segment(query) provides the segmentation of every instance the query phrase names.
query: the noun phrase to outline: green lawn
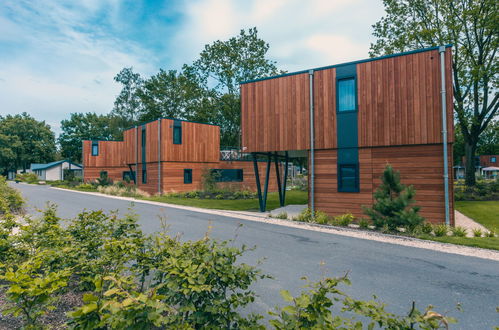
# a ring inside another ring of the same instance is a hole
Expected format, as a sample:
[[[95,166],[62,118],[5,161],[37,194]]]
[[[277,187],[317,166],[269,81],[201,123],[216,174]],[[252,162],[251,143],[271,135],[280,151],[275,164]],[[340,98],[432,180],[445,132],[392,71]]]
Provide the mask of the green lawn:
[[[154,197],[142,198],[142,199],[173,204],[212,209],[232,210],[239,211],[259,211],[259,206],[258,199],[220,200],[208,199],[181,198],[164,196],[152,196]],[[305,191],[286,191],[286,205],[293,204],[307,204],[308,200],[308,193]],[[271,210],[279,207],[278,192],[268,193],[267,204],[267,210]]]
[[[499,201],[456,201],[456,209],[467,216],[478,222],[487,228],[497,233],[499,232]]]
[[[499,250],[499,237],[482,237],[478,238],[472,237],[456,237],[450,236],[442,237],[438,237],[426,235],[422,235],[418,237],[418,238],[440,242],[475,247],[483,248],[486,249]]]

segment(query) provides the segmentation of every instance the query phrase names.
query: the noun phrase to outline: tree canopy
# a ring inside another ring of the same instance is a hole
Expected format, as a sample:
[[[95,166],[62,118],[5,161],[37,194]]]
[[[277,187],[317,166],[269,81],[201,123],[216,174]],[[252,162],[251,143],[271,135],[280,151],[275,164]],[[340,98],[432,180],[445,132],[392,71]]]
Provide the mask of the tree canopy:
[[[55,136],[50,127],[43,121],[38,121],[26,113],[14,115],[0,116],[0,173],[7,170],[28,169],[31,163],[43,163],[53,161],[55,157],[56,148],[55,143]]]
[[[499,6],[497,0],[458,0],[454,1],[444,0],[383,0],[386,15],[373,26],[374,30],[373,35],[378,39],[371,46],[371,56],[387,54],[419,48],[448,44],[452,44],[453,56],[453,73],[454,107],[458,125],[463,138],[466,158],[466,184],[475,185],[474,157],[481,135],[497,115],[499,107],[499,82],[497,53],[499,42]]]

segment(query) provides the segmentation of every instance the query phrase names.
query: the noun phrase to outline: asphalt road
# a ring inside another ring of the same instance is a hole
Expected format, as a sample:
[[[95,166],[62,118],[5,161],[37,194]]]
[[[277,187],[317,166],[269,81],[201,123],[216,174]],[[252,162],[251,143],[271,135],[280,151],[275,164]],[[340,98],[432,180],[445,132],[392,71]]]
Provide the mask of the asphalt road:
[[[140,203],[132,205],[128,202],[109,198],[53,189],[45,186],[12,184],[21,191],[28,201],[29,212],[34,214],[48,202],[57,203],[60,217],[71,218],[84,209],[118,210],[120,214],[128,213],[130,206],[140,217],[140,223],[144,232],[152,233],[160,229],[159,215],[167,218],[172,234],[180,232],[185,240],[202,238],[211,222],[213,227],[211,236],[218,239],[233,239],[237,235],[236,244],[256,245],[256,250],[248,253],[243,261],[254,265],[259,259],[266,258],[260,268],[275,278],[258,282],[253,286],[259,297],[252,309],[261,313],[283,302],[279,294],[280,289],[288,289],[296,295],[304,283],[300,278],[306,276],[313,280],[319,279],[326,271],[328,275],[339,276],[348,271],[353,285],[343,289],[354,297],[368,300],[374,294],[387,304],[389,312],[408,313],[412,301],[416,301],[418,308],[423,309],[430,304],[438,311],[457,318],[460,322],[452,329],[489,329],[499,325],[499,314],[495,311],[499,303],[499,262],[420,249],[268,224]],[[458,312],[454,306],[460,302],[465,312]],[[325,261],[325,267],[320,266],[321,261]]]

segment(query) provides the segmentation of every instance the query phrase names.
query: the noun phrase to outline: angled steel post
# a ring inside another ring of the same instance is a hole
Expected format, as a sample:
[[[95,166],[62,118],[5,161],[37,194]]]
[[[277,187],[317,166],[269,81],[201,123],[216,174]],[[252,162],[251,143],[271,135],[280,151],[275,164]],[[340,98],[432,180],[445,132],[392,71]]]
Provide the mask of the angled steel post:
[[[274,154],[274,159],[276,175],[276,179],[278,188],[279,198],[280,206],[284,206],[283,203],[283,194],[282,190],[280,174],[278,162],[278,156],[276,151]]]
[[[288,166],[289,159],[288,155],[288,151],[286,151],[285,154],[285,161],[284,176],[282,186],[282,199],[281,206],[284,206],[285,202],[286,190],[287,184]]]
[[[258,165],[257,161],[257,157],[255,153],[252,153],[254,168],[256,182],[257,190],[259,201],[259,208],[261,212],[264,212],[262,196],[260,180],[259,173]]]
[[[262,211],[263,213],[266,209],[267,198],[269,181],[270,174],[271,160],[271,153],[269,152],[267,156],[268,158],[267,162],[266,175],[264,190],[263,203],[263,211]]]

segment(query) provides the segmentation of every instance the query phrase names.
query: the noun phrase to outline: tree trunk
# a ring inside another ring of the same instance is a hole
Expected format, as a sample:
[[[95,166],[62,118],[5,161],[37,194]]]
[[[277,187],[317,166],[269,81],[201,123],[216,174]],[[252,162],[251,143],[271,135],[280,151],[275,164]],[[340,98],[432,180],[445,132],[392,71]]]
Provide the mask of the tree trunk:
[[[476,144],[465,142],[465,185],[468,186],[474,186],[476,182],[475,171],[475,158]]]

